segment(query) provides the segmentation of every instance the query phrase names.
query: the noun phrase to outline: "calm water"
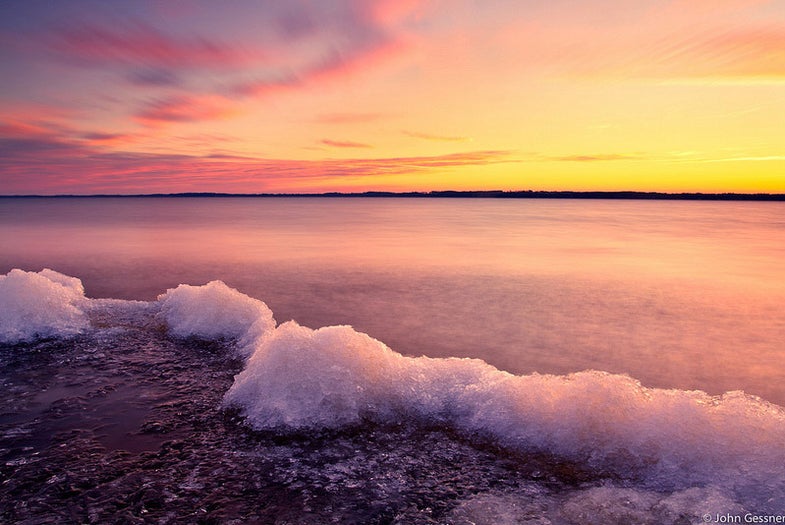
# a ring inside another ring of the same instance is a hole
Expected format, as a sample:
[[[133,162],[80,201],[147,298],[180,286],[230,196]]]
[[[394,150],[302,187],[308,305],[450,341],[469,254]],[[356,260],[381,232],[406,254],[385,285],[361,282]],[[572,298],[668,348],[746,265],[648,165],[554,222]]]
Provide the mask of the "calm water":
[[[475,356],[512,373],[565,373],[589,369],[629,374],[647,386],[704,390],[713,394],[740,389],[785,406],[785,216],[784,203],[674,202],[563,200],[248,198],[133,198],[43,199],[0,199],[0,273],[16,268],[36,271],[46,267],[83,279],[87,296],[150,300],[179,283],[202,284],[215,278],[267,303],[281,322],[292,318],[309,327],[347,323],[407,355]]]

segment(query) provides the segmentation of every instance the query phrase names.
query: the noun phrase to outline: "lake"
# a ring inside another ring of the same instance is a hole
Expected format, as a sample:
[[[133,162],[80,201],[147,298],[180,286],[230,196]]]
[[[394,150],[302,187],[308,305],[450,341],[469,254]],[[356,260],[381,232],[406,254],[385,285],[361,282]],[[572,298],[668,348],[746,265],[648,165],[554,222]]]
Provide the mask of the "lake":
[[[148,300],[181,283],[203,284],[216,278],[269,305],[280,322],[293,319],[312,328],[347,323],[407,355],[478,357],[510,373],[565,373],[589,369],[629,374],[648,386],[704,390],[713,394],[739,389],[785,405],[785,225],[785,204],[768,202],[620,201],[597,200],[340,198],[45,198],[0,200],[0,270],[50,268],[83,279],[87,296]]]
[[[785,203],[593,200],[272,197],[2,198],[0,202],[0,461],[0,522],[395,524],[679,524],[785,516],[785,214]]]

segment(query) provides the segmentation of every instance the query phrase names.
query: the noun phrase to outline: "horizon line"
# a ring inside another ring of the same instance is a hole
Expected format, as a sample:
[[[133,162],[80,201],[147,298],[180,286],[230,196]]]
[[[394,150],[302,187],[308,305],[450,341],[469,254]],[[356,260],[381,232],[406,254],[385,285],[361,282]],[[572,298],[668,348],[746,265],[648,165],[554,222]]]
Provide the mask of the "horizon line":
[[[710,200],[785,201],[785,193],[749,193],[727,192],[718,193],[686,192],[673,193],[669,192],[653,192],[629,190],[611,191],[538,190],[442,190],[398,192],[390,191],[372,191],[359,192],[284,193],[236,193],[214,192],[184,192],[133,194],[66,194],[44,195],[35,194],[13,195],[0,195],[0,198],[157,198],[219,197],[315,197],[320,198],[329,197],[348,198],[367,197],[376,198],[380,197],[401,198],[517,198],[550,199],[596,199],[665,200]]]

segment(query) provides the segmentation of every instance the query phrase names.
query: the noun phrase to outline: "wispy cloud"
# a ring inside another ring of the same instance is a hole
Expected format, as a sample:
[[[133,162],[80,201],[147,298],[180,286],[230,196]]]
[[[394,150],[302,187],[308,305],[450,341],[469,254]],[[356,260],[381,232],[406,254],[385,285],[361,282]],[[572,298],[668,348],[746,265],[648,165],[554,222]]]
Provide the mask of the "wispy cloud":
[[[126,77],[130,83],[136,85],[144,87],[177,87],[183,84],[181,76],[171,69],[149,68],[137,69],[129,71]]]
[[[680,26],[672,29],[662,28],[630,37],[611,45],[602,59],[594,58],[576,66],[576,70],[589,75],[638,78],[678,82],[721,81],[755,83],[762,81],[785,81],[785,61],[782,56],[785,45],[785,26],[763,23],[751,24],[741,27],[725,24],[703,26],[697,20],[690,30]],[[628,41],[625,47],[618,47],[624,40]]]
[[[82,25],[78,24],[58,29],[50,38],[52,52],[67,61],[87,66],[100,67],[121,65],[139,67],[144,71],[178,70],[199,68],[220,69],[247,65],[259,59],[259,53],[244,52],[234,47],[201,36],[183,37],[176,37],[147,24],[131,22],[121,26]]]
[[[685,76],[742,77],[785,78],[785,27],[777,26],[759,26],[740,29],[735,28],[695,37],[680,43],[673,52],[674,73]]]
[[[218,95],[190,96],[182,96],[178,95],[152,101],[145,106],[135,115],[135,119],[142,124],[154,126],[164,123],[179,122],[189,122],[205,120],[221,120],[235,115],[238,111],[236,104],[231,100]]]
[[[335,124],[350,124],[372,122],[378,121],[388,117],[388,114],[375,112],[366,113],[360,112],[343,112],[341,113],[331,113],[320,115],[315,118],[315,121],[320,123]]]
[[[387,0],[337,0],[329,3],[265,3],[261,6],[233,3],[221,8],[238,16],[257,16],[258,22],[255,33],[212,35],[203,27],[184,30],[176,25],[164,27],[153,22],[134,19],[108,22],[95,17],[89,22],[62,22],[44,36],[48,54],[65,64],[117,73],[115,78],[141,88],[157,89],[162,97],[131,116],[138,122],[153,123],[211,120],[226,116],[227,101],[234,100],[239,104],[282,91],[309,88],[365,70],[401,48],[403,42],[391,26],[419,2],[394,3]],[[201,110],[192,101],[209,103]],[[333,122],[339,122],[342,116],[334,113]],[[264,16],[259,17],[259,9],[263,9]]]
[[[513,19],[498,33],[498,44],[517,49],[503,56],[519,60],[522,67],[545,71],[549,74],[606,80],[637,79],[671,82],[739,82],[785,81],[785,62],[782,55],[785,44],[785,27],[781,16],[768,20],[754,9],[773,3],[769,0],[675,0],[659,2],[587,2],[581,6],[556,2],[550,15],[534,22],[524,20],[526,30],[521,30],[521,20]],[[604,15],[596,20],[576,20],[576,11],[588,18],[591,14],[580,9],[591,9]]]
[[[432,156],[308,160],[243,157],[219,153],[201,156],[111,151],[100,146],[100,139],[107,138],[96,134],[86,134],[86,140],[73,140],[48,131],[30,130],[23,135],[15,126],[0,127],[0,186],[5,194],[103,193],[209,191],[259,192],[264,191],[291,191],[297,181],[312,181],[325,191],[340,186],[341,180],[362,178],[372,182],[391,175],[432,173],[467,166],[477,166],[516,161],[508,151],[474,151]]]
[[[707,159],[700,160],[699,162],[711,163],[726,162],[762,162],[785,161],[785,155],[762,155],[760,156],[745,156],[721,158]]]
[[[331,147],[340,148],[371,148],[372,146],[368,144],[350,141],[333,140],[329,139],[324,139],[320,141],[320,143]]]
[[[79,138],[83,139],[92,145],[101,146],[127,145],[137,140],[140,136],[135,134],[121,133],[91,132],[88,132],[82,134]]]
[[[438,135],[419,132],[408,131],[404,130],[403,134],[410,137],[415,138],[431,141],[442,142],[463,142],[470,141],[471,138],[463,136],[454,136]]]
[[[570,155],[558,157],[550,157],[550,160],[564,161],[569,162],[593,162],[616,161],[641,160],[644,158],[636,155],[616,154],[593,154],[591,155]]]

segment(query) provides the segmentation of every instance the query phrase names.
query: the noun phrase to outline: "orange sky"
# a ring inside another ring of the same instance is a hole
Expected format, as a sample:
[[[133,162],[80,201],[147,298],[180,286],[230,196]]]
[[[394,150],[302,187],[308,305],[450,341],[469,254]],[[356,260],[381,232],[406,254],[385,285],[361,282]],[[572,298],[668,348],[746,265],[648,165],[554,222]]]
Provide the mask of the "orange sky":
[[[541,0],[429,1],[363,0],[276,2],[43,2],[3,1],[0,15],[0,194],[63,194],[189,192],[305,192],[387,190],[497,189],[785,192],[785,2],[746,0]]]

